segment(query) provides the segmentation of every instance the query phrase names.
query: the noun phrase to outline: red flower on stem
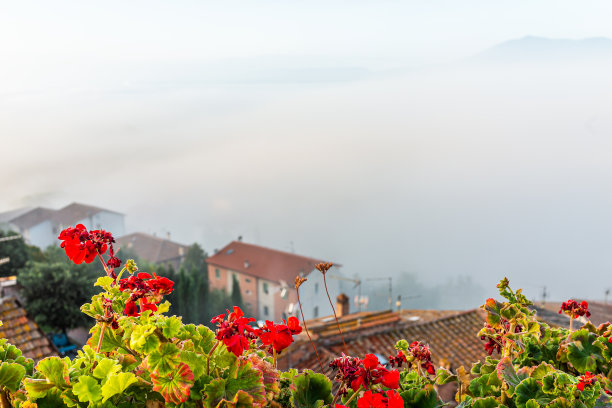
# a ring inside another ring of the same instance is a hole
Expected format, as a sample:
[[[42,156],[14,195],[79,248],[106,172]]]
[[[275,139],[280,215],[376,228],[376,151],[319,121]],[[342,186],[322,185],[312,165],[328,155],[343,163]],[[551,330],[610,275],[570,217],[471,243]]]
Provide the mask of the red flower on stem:
[[[371,390],[367,390],[363,395],[363,396],[358,399],[357,404],[357,408],[403,408],[404,404],[403,400],[397,391],[393,390],[389,390],[384,393],[376,392],[372,392]]]
[[[431,360],[431,353],[428,345],[417,341],[411,343],[407,352],[412,356],[412,361],[416,361],[429,375],[435,375],[435,368]],[[396,356],[389,356],[389,361],[391,365],[401,367],[403,363],[407,363],[408,361],[406,356],[402,350],[399,350]]]
[[[597,380],[596,376],[587,371],[584,375],[578,377],[579,383],[577,384],[577,388],[581,391],[583,391],[585,386],[589,386],[594,384]]]
[[[119,289],[122,291],[127,291],[131,292],[123,312],[125,316],[138,316],[146,310],[157,311],[157,304],[162,300],[163,296],[172,292],[174,283],[170,280],[164,277],[157,276],[156,274],[151,275],[147,273],[140,273],[130,276],[119,281]],[[137,310],[137,301],[140,307],[140,311]]]
[[[399,372],[396,370],[389,371],[385,367],[381,365],[377,357],[373,354],[368,354],[361,363],[363,364],[355,373],[355,378],[351,381],[350,385],[353,390],[356,391],[362,386],[368,388],[373,385],[381,383],[388,388],[399,388]]]
[[[277,353],[281,352],[289,346],[293,341],[293,336],[301,333],[302,329],[297,318],[292,316],[286,321],[283,322],[286,324],[275,324],[272,322],[267,320],[265,326],[260,329],[256,329],[255,331],[264,345],[269,346]]]
[[[238,356],[242,355],[243,351],[249,348],[251,340],[255,339],[257,336],[256,330],[249,325],[256,320],[253,318],[245,318],[242,310],[235,305],[232,312],[227,311],[228,317],[225,321],[225,314],[219,315],[212,319],[210,323],[217,324],[216,339],[223,342],[230,352]]]
[[[77,224],[76,227],[69,227],[62,231],[58,237],[62,242],[60,246],[64,249],[67,256],[76,264],[87,263],[91,263],[98,254],[103,255],[110,246],[110,257],[106,264],[111,268],[115,268],[121,266],[121,260],[114,256],[114,251],[113,244],[115,240],[111,233],[101,230],[96,230],[88,231],[83,224]]]
[[[566,302],[563,302],[560,309],[558,313],[561,314],[563,313],[574,319],[582,316],[586,316],[587,318],[591,316],[591,314],[588,309],[589,305],[585,300],[580,303],[572,299],[571,299]]]

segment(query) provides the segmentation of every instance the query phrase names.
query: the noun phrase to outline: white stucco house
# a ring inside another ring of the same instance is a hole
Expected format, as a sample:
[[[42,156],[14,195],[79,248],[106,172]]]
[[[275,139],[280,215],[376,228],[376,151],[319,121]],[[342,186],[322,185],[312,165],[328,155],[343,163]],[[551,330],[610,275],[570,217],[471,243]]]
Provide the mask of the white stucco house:
[[[87,229],[102,229],[112,232],[114,236],[120,236],[125,234],[124,214],[94,206],[77,203],[72,203],[58,210],[41,207],[29,208],[24,208],[0,214],[0,229],[14,231],[20,233],[28,244],[44,249],[51,245],[59,245],[58,236],[61,230],[82,223]]]

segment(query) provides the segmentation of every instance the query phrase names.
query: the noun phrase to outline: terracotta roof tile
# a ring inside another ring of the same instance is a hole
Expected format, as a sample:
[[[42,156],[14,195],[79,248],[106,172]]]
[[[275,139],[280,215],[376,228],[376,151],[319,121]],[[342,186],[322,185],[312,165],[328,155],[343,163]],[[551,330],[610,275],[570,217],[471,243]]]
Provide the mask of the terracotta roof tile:
[[[7,338],[8,342],[19,348],[25,356],[37,360],[48,356],[57,355],[57,351],[50,341],[39,328],[36,323],[28,318],[26,312],[15,298],[3,298],[0,303],[0,319],[3,324],[0,328],[0,338]]]
[[[432,313],[431,320],[419,322],[408,321],[400,319],[393,321],[389,319],[380,320],[381,324],[368,326],[343,333],[351,355],[361,357],[369,353],[377,353],[385,357],[396,354],[394,346],[397,341],[404,339],[410,341],[421,341],[429,344],[435,366],[443,365],[449,365],[452,370],[462,365],[468,368],[474,363],[481,360],[487,355],[483,347],[483,343],[477,336],[478,331],[482,328],[484,321],[484,313],[478,309],[462,312],[454,312],[446,311],[447,315],[436,319]],[[308,368],[319,371],[319,367],[311,345],[300,338],[290,350],[291,354],[291,366],[300,369]],[[343,346],[337,333],[332,336],[329,330],[330,335],[326,337],[318,337],[315,341],[327,375],[331,375],[331,371],[327,366],[332,359],[340,356],[343,351]],[[284,356],[281,364],[288,365],[287,356]],[[403,314],[396,312],[385,312],[389,314]],[[416,315],[416,311],[409,311]]]
[[[294,281],[295,277],[301,273],[305,275],[314,270],[315,265],[324,261],[299,255],[237,241],[233,241],[211,257],[207,258],[207,263],[213,265],[276,282],[283,280],[291,285]]]

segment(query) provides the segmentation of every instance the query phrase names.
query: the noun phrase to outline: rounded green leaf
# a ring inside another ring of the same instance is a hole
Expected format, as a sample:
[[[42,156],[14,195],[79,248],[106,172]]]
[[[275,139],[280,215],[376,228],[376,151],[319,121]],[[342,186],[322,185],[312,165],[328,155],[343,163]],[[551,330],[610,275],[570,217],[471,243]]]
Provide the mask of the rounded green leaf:
[[[78,397],[79,401],[83,402],[87,402],[91,405],[94,404],[102,399],[102,390],[100,385],[97,380],[89,376],[84,375],[80,376],[77,383],[73,385],[72,392]]]

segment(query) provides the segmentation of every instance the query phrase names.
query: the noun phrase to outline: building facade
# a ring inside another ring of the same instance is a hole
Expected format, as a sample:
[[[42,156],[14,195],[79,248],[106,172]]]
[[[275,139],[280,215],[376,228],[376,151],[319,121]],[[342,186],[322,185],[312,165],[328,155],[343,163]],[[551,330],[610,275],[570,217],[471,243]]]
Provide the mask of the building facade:
[[[323,284],[322,275],[314,266],[324,261],[238,241],[234,241],[207,259],[210,288],[222,290],[231,295],[234,279],[238,281],[243,301],[250,315],[260,320],[272,320],[278,322],[293,315],[301,318],[297,304],[297,294],[295,288],[295,276],[302,276],[308,279],[300,288],[300,297],[306,319],[315,317],[331,315],[332,311]],[[328,288],[333,299],[336,294],[343,290],[343,282],[331,277],[340,275],[339,266],[333,266],[327,273]]]
[[[73,203],[58,210],[41,207],[20,209],[0,214],[0,228],[14,231],[22,235],[27,244],[44,249],[52,245],[57,245],[59,242],[57,238],[60,232],[67,227],[83,224],[88,229],[102,229],[112,232],[116,237],[125,234],[124,215],[117,212],[93,206],[77,203]]]

